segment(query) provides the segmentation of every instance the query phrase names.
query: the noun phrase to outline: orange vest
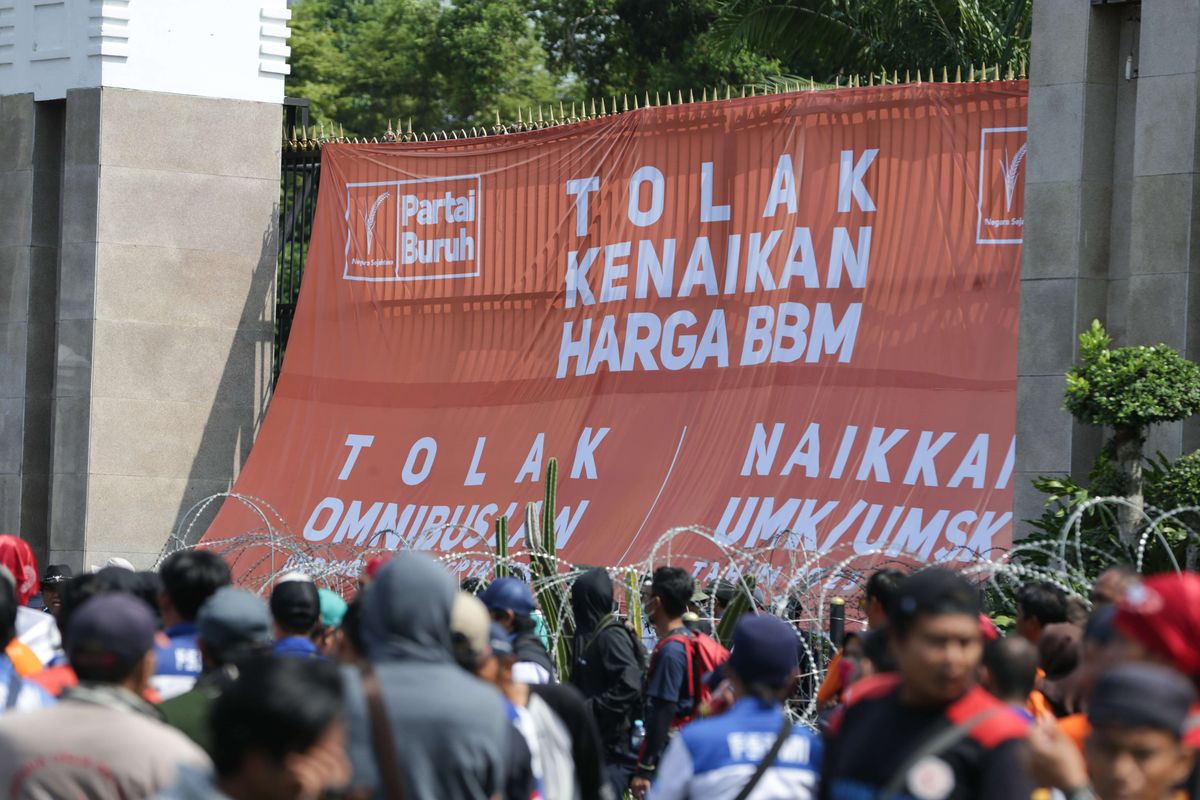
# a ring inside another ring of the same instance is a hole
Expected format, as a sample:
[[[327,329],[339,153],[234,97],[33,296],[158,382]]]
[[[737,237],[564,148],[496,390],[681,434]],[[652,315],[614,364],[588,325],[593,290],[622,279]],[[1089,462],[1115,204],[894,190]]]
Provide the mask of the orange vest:
[[[11,661],[18,676],[24,678],[42,671],[43,665],[41,661],[27,645],[14,638],[5,649],[5,653]]]
[[[1039,718],[1044,715],[1055,716],[1045,697],[1040,691],[1035,690],[1028,695],[1027,704],[1027,709],[1035,718]]]
[[[842,659],[842,651],[838,651],[827,667],[826,673],[817,694],[818,706],[824,706],[835,700],[843,689],[839,666]]]
[[[1078,713],[1060,719],[1058,723],[1060,728],[1078,747],[1082,752],[1086,738],[1090,735],[1092,729],[1085,714]]]

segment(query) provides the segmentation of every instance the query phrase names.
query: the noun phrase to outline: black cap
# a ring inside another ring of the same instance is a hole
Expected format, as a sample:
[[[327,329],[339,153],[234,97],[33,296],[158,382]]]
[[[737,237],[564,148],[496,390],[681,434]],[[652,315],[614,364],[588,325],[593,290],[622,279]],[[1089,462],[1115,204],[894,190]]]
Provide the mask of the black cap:
[[[1196,694],[1190,682],[1180,674],[1166,667],[1147,663],[1129,663],[1112,667],[1101,676],[1089,701],[1087,715],[1092,727],[1119,727],[1126,728],[1143,727],[1165,730],[1178,737],[1182,736],[1190,709],[1196,700]]]
[[[273,617],[281,627],[289,631],[311,632],[320,617],[320,601],[317,587],[307,576],[299,577],[287,577],[275,585],[270,598],[270,610]]]
[[[63,583],[73,577],[73,573],[70,567],[65,564],[51,564],[46,567],[40,579],[42,584],[51,584],[51,585]]]
[[[91,598],[71,615],[65,635],[65,649],[72,666],[79,670],[84,667],[105,668],[132,666],[153,648],[157,622],[151,609],[140,599],[126,594],[114,593]]]

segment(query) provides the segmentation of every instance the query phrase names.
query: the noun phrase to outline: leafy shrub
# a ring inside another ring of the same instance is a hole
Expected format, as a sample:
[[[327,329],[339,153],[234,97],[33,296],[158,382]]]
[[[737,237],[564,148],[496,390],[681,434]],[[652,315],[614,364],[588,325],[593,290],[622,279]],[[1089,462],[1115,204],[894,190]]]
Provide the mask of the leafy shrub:
[[[1184,358],[1173,349],[1164,345],[1110,348],[1111,340],[1099,321],[1093,321],[1092,326],[1079,337],[1081,362],[1066,373],[1065,409],[1082,422],[1128,429],[1143,429],[1152,424],[1182,420],[1200,411],[1200,366]]]

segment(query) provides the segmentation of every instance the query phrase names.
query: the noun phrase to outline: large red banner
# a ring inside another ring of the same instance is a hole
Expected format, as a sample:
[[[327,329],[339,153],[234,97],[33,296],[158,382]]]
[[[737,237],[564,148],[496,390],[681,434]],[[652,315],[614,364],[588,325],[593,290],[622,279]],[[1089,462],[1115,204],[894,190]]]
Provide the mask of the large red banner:
[[[546,459],[559,458],[558,555],[574,563],[618,565],[644,559],[667,529],[694,523],[729,547],[844,557],[859,553],[963,563],[1011,543],[1019,261],[1023,219],[1026,95],[1024,82],[846,89],[652,108],[529,133],[457,141],[326,146],[308,264],[283,368],[263,429],[234,490],[274,507],[296,537],[351,564],[366,548],[414,548],[443,553],[491,550],[494,518],[510,515],[514,550],[521,548],[523,505],[540,498]],[[262,520],[242,503],[227,501],[205,537],[211,542],[262,528]],[[701,543],[691,568],[699,575],[721,549]]]

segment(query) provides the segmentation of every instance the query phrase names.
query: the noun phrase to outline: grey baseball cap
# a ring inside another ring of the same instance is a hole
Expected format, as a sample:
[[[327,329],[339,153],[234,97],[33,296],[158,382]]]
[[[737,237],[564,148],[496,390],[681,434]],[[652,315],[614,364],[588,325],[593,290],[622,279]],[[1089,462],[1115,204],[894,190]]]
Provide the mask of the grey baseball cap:
[[[232,587],[225,587],[218,590],[201,606],[196,620],[199,637],[213,655],[226,659],[238,654],[270,646],[273,641],[273,621],[267,605],[261,598],[246,591]]]

